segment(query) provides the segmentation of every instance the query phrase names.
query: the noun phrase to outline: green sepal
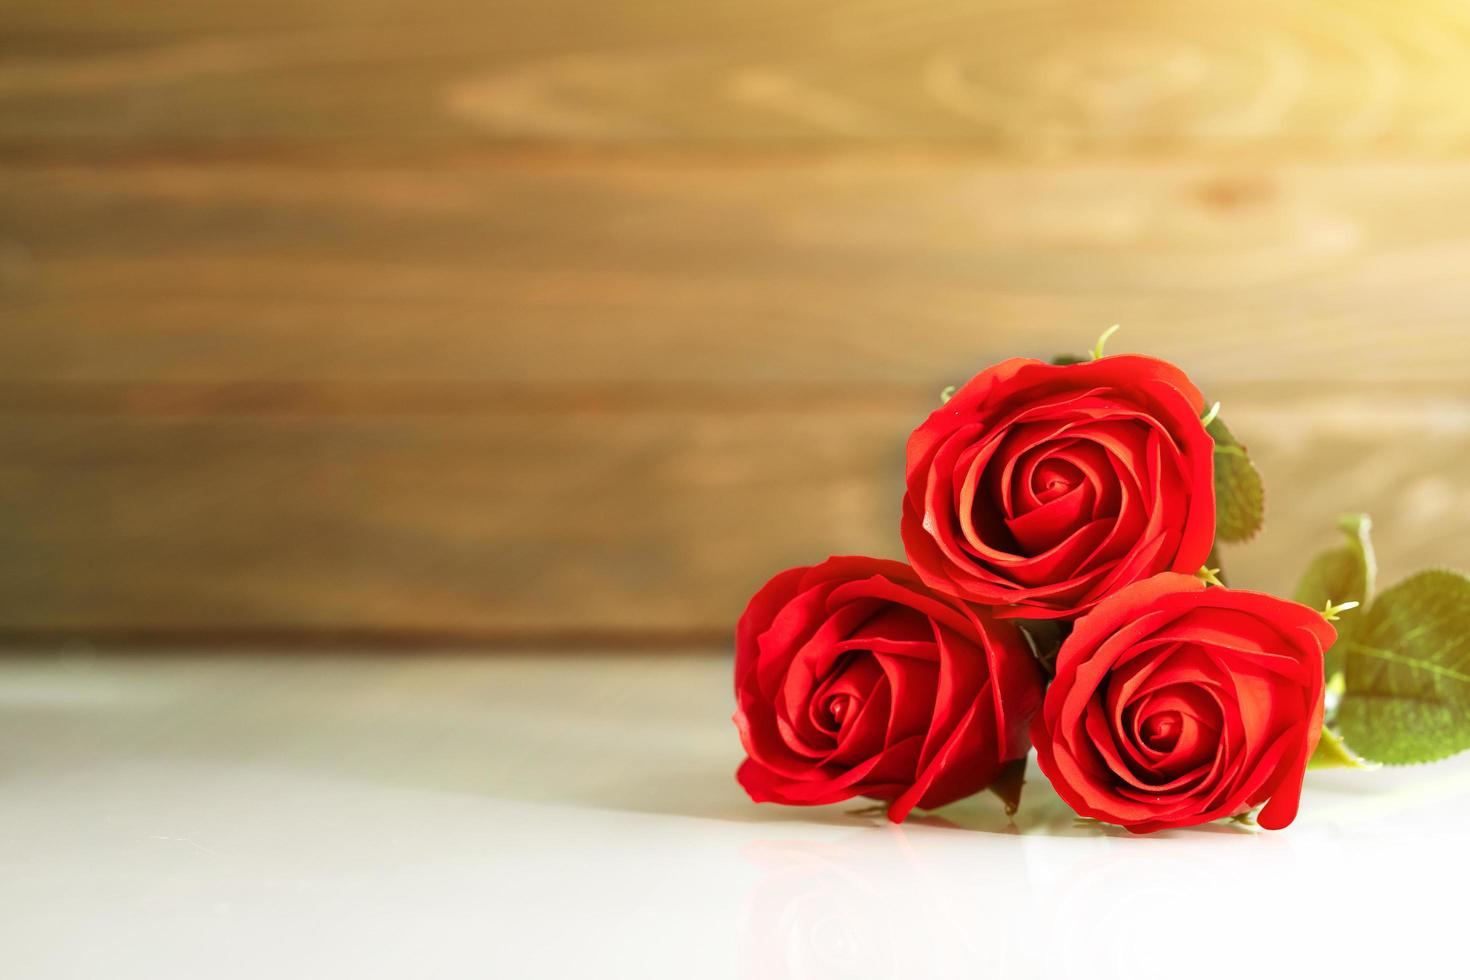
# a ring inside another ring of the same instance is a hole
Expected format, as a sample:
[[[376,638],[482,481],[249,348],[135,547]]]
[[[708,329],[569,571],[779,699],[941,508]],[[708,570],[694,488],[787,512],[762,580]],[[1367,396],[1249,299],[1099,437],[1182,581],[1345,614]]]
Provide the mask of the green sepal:
[[[1308,763],[1308,769],[1341,768],[1350,768],[1363,770],[1375,768],[1373,765],[1355,755],[1340,738],[1324,725],[1320,740]]]

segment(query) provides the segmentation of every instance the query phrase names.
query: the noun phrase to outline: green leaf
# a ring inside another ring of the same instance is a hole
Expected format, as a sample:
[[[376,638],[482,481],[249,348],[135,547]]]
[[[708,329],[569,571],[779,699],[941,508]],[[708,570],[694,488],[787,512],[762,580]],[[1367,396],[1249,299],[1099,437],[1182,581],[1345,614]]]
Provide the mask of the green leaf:
[[[1342,740],[1329,729],[1324,726],[1319,743],[1308,763],[1309,769],[1338,768],[1369,769],[1373,767],[1353,753]]]
[[[1090,357],[1067,354],[1058,354],[1051,359],[1050,364],[1058,366],[1065,366],[1088,362]]]
[[[1293,597],[1296,602],[1321,610],[1328,601],[1339,604],[1346,601],[1355,600],[1367,606],[1372,598],[1377,568],[1370,536],[1371,520],[1367,514],[1349,514],[1339,517],[1337,524],[1348,540],[1341,546],[1322,552],[1311,561],[1299,582]]]
[[[1322,552],[1311,561],[1298,584],[1293,597],[1296,602],[1320,610],[1329,602],[1337,604],[1354,600],[1366,607],[1372,599],[1377,571],[1375,556],[1370,536],[1371,521],[1367,514],[1348,514],[1340,517],[1337,523],[1347,540],[1341,546]],[[1327,652],[1326,675],[1330,678],[1343,670],[1342,653],[1354,625],[1364,618],[1365,610],[1359,610],[1342,614],[1347,618],[1336,624],[1340,640]]]
[[[1249,540],[1260,531],[1264,520],[1264,489],[1261,477],[1248,456],[1245,447],[1238,442],[1222,420],[1217,417],[1206,427],[1216,444],[1214,459],[1214,478],[1216,498],[1216,540],[1227,542],[1241,542]]]
[[[1345,686],[1337,716],[1338,727],[1347,742],[1366,759],[1391,764],[1409,764],[1436,760],[1470,748],[1470,579],[1458,572],[1439,569],[1420,572],[1382,593],[1338,643],[1345,668]]]

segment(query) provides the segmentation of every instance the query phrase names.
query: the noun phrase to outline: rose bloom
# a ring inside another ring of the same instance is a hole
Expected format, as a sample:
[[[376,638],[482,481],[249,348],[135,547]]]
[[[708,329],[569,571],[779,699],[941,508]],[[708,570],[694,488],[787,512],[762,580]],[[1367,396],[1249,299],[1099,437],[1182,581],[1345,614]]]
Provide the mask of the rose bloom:
[[[1323,711],[1323,656],[1337,636],[1320,612],[1270,595],[1206,586],[1191,576],[1163,574],[1118,592],[1079,620],[1058,654],[1055,676],[1032,730],[1040,766],[1057,791],[1077,812],[1139,833],[1192,825],[1242,813],[1265,802],[1257,823],[1269,829],[1283,828],[1295,818],[1305,768],[1320,736]]]
[[[748,758],[739,768],[737,779],[756,803],[827,804],[859,796],[890,802],[888,817],[898,823],[915,807],[933,808],[978,792],[994,781],[1007,761],[1023,758],[1028,751],[1027,725],[1041,702],[1043,677],[1022,635],[1013,625],[933,593],[902,563],[862,557],[834,557],[816,566],[795,568],[778,574],[754,596],[736,628],[735,719]]]
[[[1208,557],[1214,538],[1213,440],[1202,425],[1203,397],[1181,370],[1165,362],[1141,356],[1114,356],[1063,367],[1029,359],[1009,359],[977,375],[912,433],[907,446],[907,490],[903,507],[902,536],[910,563],[931,588],[974,602],[1008,607],[997,614],[1037,619],[1074,617],[1122,587],[1162,571],[1196,572]]]

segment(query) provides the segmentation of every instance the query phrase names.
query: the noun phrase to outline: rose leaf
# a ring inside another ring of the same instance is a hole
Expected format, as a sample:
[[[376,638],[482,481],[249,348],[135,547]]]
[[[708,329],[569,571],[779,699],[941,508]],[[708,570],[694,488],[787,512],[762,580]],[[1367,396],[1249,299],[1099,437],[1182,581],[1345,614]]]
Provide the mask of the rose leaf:
[[[1371,522],[1367,514],[1348,514],[1338,518],[1338,526],[1347,539],[1344,544],[1318,554],[1308,566],[1297,586],[1293,599],[1299,603],[1320,609],[1329,601],[1336,603],[1355,600],[1366,606],[1371,600],[1377,568],[1370,536]]]
[[[1367,759],[1394,765],[1434,761],[1470,748],[1470,577],[1451,570],[1436,569],[1419,572],[1379,595],[1338,645],[1345,672],[1345,685],[1337,715],[1337,727],[1353,750]]]
[[[1221,419],[1216,416],[1206,428],[1215,441],[1214,466],[1214,479],[1216,498],[1216,540],[1227,542],[1244,542],[1255,536],[1262,527],[1264,519],[1264,487],[1260,474],[1251,461],[1244,446],[1237,441]]]
[[[1295,601],[1314,609],[1323,609],[1329,602],[1337,604],[1355,600],[1365,608],[1372,600],[1377,569],[1375,556],[1370,536],[1371,522],[1367,514],[1348,514],[1338,518],[1338,526],[1347,539],[1343,544],[1318,554],[1309,564],[1292,595]],[[1353,624],[1362,619],[1365,611],[1360,610],[1338,625],[1339,641],[1326,654],[1326,674],[1329,679],[1342,671],[1342,652]]]

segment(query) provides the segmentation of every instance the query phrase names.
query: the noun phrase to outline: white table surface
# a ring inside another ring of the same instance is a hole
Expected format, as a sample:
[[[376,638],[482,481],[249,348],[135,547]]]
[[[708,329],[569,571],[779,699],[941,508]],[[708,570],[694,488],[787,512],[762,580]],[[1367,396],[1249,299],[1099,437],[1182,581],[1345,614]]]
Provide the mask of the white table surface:
[[[897,827],[844,806],[805,810],[749,804],[731,778],[738,759],[726,657],[718,654],[315,654],[99,655],[73,650],[0,659],[0,975],[7,978],[720,977],[760,978],[1299,977],[1466,975],[1464,894],[1470,886],[1470,759],[1408,769],[1310,774],[1298,822],[1277,834],[1221,825],[1142,838],[1076,821],[1034,770],[1014,824],[988,796]]]

